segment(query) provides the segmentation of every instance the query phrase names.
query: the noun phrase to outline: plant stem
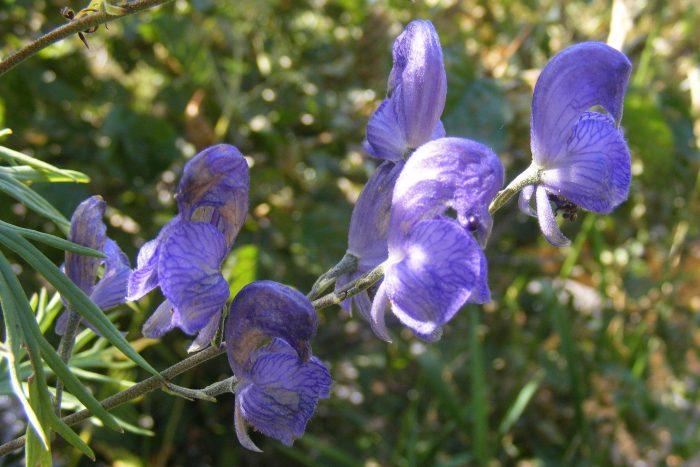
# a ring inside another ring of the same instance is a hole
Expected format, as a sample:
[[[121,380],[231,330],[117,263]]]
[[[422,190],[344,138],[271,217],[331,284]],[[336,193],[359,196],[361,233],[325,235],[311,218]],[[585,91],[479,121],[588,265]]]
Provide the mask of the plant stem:
[[[201,364],[225,352],[223,344],[220,348],[212,346],[181,361],[161,372],[159,376],[153,376],[127,389],[107,398],[102,401],[102,406],[108,410],[167,385],[169,380],[180,374]],[[0,456],[6,455],[17,449],[21,448],[26,442],[25,436],[21,436],[1,446],[0,447]],[[63,422],[70,426],[90,418],[92,415],[89,410],[83,410],[62,418]]]
[[[369,288],[383,277],[384,269],[384,262],[359,278],[336,291],[328,294],[312,302],[315,309],[318,310],[340,303],[346,299],[359,293]]]
[[[121,15],[111,15],[104,11],[99,11],[84,15],[61,26],[54,29],[16,51],[3,59],[0,63],[0,76],[7,72],[28,58],[52,44],[61,40],[67,37],[133,13],[152,8],[167,3],[173,0],[137,0],[135,1],[126,3],[119,5],[125,12]]]
[[[330,286],[334,284],[337,278],[342,274],[356,271],[358,258],[350,253],[346,253],[340,261],[328,271],[319,277],[312,287],[312,288],[307,297],[311,300],[315,299],[320,294]]]
[[[506,188],[498,192],[496,196],[489,206],[489,213],[493,214],[497,211],[516,194],[526,186],[536,184],[542,181],[541,180],[542,170],[533,163],[529,167],[514,179],[511,182]]]
[[[67,364],[71,357],[77,333],[82,317],[77,313],[73,311],[69,306],[67,310],[68,316],[68,321],[63,336],[62,336],[59,344],[58,351],[62,361]],[[61,406],[63,391],[63,383],[59,377],[56,384],[55,407],[56,415],[60,417],[61,415]]]

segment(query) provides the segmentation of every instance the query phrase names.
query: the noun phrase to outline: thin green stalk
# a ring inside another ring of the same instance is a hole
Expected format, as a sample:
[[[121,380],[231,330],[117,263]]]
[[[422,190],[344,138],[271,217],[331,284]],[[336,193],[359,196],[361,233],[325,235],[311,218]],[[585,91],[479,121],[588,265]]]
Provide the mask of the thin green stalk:
[[[485,374],[483,349],[481,341],[479,337],[479,327],[480,323],[479,312],[476,308],[469,307],[468,311],[470,316],[469,331],[470,365],[470,372],[472,399],[473,429],[473,448],[475,457],[480,465],[487,465],[489,458],[488,435],[488,405],[486,375]]]
[[[537,184],[541,182],[542,170],[533,162],[529,167],[515,178],[511,182],[506,188],[498,192],[496,196],[489,206],[489,213],[493,214],[506,204],[514,195],[527,186]]]
[[[59,355],[62,361],[67,364],[70,359],[81,320],[81,316],[69,308],[66,310],[69,313],[66,327],[59,343],[58,350]],[[56,415],[60,417],[61,413],[61,405],[64,386],[60,378],[56,381],[55,408]]]

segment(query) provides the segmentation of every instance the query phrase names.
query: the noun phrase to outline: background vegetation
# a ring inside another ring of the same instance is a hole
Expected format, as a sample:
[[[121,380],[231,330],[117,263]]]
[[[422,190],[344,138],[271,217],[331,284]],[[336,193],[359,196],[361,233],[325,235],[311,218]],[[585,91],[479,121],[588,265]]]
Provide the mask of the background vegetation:
[[[396,1],[178,0],[164,7],[124,18],[87,35],[89,51],[75,36],[49,48],[0,78],[0,126],[14,129],[2,144],[61,167],[89,174],[92,183],[33,185],[68,217],[81,199],[100,193],[109,204],[108,230],[131,257],[177,211],[172,197],[183,163],[199,149],[221,141],[237,145],[252,163],[250,215],[225,268],[233,292],[254,279],[273,279],[307,292],[315,278],[343,256],[352,204],[375,165],[360,149],[367,120],[385,93],[393,39],[412,18],[432,19],[441,37],[448,75],[448,103],[443,117],[448,134],[482,140],[501,156],[510,180],[529,164],[529,117],[532,88],[539,72],[554,52],[583,40],[606,40],[622,49],[635,64],[622,123],[632,151],[634,177],[629,200],[608,217],[586,214],[563,228],[574,246],[560,250],[545,243],[534,221],[519,214],[514,202],[497,214],[488,252],[493,302],[482,308],[467,308],[446,327],[443,340],[427,346],[394,326],[395,342],[388,345],[374,338],[367,325],[335,308],[323,311],[314,353],[329,364],[335,382],[331,400],[322,401],[303,438],[292,449],[253,434],[264,454],[247,453],[234,439],[232,395],[216,403],[190,402],[160,392],[114,411],[134,429],[122,435],[87,423],[78,429],[105,465],[462,465],[490,459],[503,464],[673,465],[700,461],[700,215],[700,8],[693,0],[587,2],[464,0]],[[64,21],[59,12],[64,5],[78,10],[86,5],[59,0],[0,0],[0,56]],[[159,342],[143,339],[138,330],[160,299],[155,292],[137,305],[119,307],[116,323],[153,366],[160,370],[185,357],[189,338],[175,331]],[[103,398],[148,375],[111,352],[86,352],[100,347],[86,335],[83,341],[84,358],[75,364],[110,379],[99,384],[85,380]],[[55,228],[11,199],[0,194],[0,219],[49,232]],[[223,356],[177,379],[177,384],[200,388],[231,374]],[[23,430],[16,407],[8,396],[0,396],[0,437],[4,442]],[[89,463],[78,451],[56,442],[54,459],[64,466]],[[13,256],[26,291],[40,290],[42,280]],[[11,465],[22,458],[15,454],[0,461]],[[60,265],[61,252],[45,250]],[[50,327],[46,337],[57,341]]]

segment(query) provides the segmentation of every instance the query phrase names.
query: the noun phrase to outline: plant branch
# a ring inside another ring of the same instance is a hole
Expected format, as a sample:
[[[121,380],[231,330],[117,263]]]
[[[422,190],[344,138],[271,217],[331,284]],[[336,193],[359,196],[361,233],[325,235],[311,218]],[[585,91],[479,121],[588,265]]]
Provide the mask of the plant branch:
[[[514,179],[511,182],[506,188],[498,192],[496,196],[489,206],[489,213],[493,214],[501,208],[513,196],[528,185],[534,185],[541,182],[542,170],[533,162],[529,167]]]
[[[127,389],[107,398],[102,401],[102,405],[105,409],[109,410],[136,398],[151,392],[157,389],[165,387],[170,379],[215,357],[225,352],[224,345],[218,347],[212,346],[181,361],[161,372],[159,376],[153,376]],[[0,456],[6,455],[22,447],[26,441],[25,436],[21,436],[1,446],[0,447]],[[85,409],[62,418],[65,423],[70,426],[90,418],[92,415],[89,410]]]
[[[355,295],[369,288],[383,277],[384,271],[384,262],[359,278],[336,291],[328,294],[312,302],[315,309],[318,310],[340,303],[346,299]]]
[[[110,15],[104,8],[98,11],[83,15],[63,25],[56,28],[33,41],[6,57],[0,63],[0,76],[7,72],[28,58],[52,44],[72,35],[79,33],[130,14],[155,7],[173,1],[171,0],[137,0],[119,5],[123,13],[119,15]]]

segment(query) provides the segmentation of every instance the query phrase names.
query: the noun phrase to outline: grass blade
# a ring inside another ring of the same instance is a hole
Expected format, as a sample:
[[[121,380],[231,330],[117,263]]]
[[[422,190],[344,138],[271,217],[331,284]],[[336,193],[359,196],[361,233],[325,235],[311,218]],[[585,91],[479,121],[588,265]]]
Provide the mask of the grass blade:
[[[12,325],[19,325],[15,330],[20,328],[29,356],[41,355],[58,377],[62,379],[66,387],[91,411],[109,427],[117,431],[121,430],[115,420],[87,390],[70,371],[53,348],[43,336],[31,310],[25,294],[6,257],[0,251],[0,276],[2,280],[1,288],[3,303],[10,302],[10,312],[5,314],[11,317]],[[42,367],[33,361],[35,370]]]
[[[508,409],[498,429],[499,436],[504,436],[517,421],[525,410],[532,397],[533,397],[543,380],[545,375],[544,371],[538,371],[520,390],[512,405]]]
[[[488,408],[487,387],[484,365],[484,359],[482,345],[479,335],[479,327],[480,323],[479,314],[479,310],[474,307],[468,308],[470,318],[469,331],[469,345],[471,360],[470,364],[472,401],[472,409],[474,424],[473,428],[474,448],[474,454],[480,465],[486,465],[489,459],[488,444],[488,416],[487,412]]]
[[[78,171],[66,170],[61,173],[47,172],[42,170],[38,170],[25,165],[20,166],[6,167],[0,167],[0,172],[12,177],[21,182],[39,182],[50,183],[61,182],[90,183],[90,178],[86,175]]]
[[[17,234],[1,232],[0,241],[20,256],[37,271],[41,273],[61,294],[68,301],[73,305],[74,310],[78,313],[97,329],[109,342],[121,351],[134,362],[155,376],[160,375],[144,358],[135,351],[124,337],[109,320],[100,308],[95,305],[85,293],[79,288],[48,259],[28,241]]]
[[[77,244],[59,237],[34,230],[24,228],[0,221],[0,232],[10,232],[15,233],[25,238],[37,241],[58,249],[71,252],[82,255],[101,258],[107,258],[102,252]]]
[[[71,171],[64,170],[40,160],[0,145],[0,158],[5,160],[12,164],[17,164],[19,163],[54,174],[69,178],[72,181],[82,183],[81,178],[79,177],[75,177]]]
[[[70,228],[70,222],[44,198],[36,192],[13,178],[3,173],[0,173],[0,190],[24,204],[29,208],[41,215],[53,221],[63,232],[67,234]]]

